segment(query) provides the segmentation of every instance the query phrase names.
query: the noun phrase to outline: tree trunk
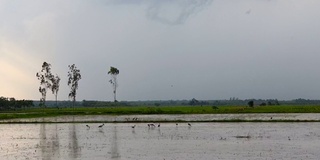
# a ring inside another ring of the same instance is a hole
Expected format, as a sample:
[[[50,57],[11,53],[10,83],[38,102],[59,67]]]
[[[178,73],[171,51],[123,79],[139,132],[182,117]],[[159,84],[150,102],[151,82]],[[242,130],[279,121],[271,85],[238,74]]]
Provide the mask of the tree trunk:
[[[57,100],[57,94],[55,94],[56,106],[58,109]]]
[[[73,108],[75,111],[75,106],[76,96],[74,96],[73,99]]]

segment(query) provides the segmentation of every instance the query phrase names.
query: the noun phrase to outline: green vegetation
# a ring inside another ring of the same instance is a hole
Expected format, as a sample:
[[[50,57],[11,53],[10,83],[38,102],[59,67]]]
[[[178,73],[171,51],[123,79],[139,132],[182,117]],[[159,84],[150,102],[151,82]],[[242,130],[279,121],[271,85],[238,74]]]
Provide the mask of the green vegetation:
[[[234,113],[232,114],[251,113],[320,113],[320,105],[297,106],[293,105],[288,105],[284,106],[280,105],[281,106],[261,106],[253,108],[245,106],[223,106],[219,107],[213,106],[179,106],[171,107],[173,106],[168,106],[154,107],[156,106],[148,107],[116,107],[94,108],[63,108],[59,109],[55,108],[38,108],[22,109],[14,111],[8,111],[5,113],[0,113],[0,119],[26,118],[51,117],[55,116],[68,115],[124,115],[147,114],[227,114]],[[237,121],[242,121],[241,119]]]
[[[14,98],[12,98],[0,97],[0,110],[10,110],[26,108],[32,107],[34,106],[33,101],[29,100],[17,100]]]

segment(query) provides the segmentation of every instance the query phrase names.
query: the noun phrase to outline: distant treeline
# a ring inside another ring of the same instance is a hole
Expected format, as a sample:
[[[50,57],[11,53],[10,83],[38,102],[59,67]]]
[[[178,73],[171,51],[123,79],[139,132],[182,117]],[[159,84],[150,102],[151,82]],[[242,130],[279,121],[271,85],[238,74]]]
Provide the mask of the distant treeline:
[[[190,100],[177,100],[157,101],[140,101],[126,102],[129,103],[131,105],[143,105],[148,106],[152,105],[159,106],[175,106],[184,105],[182,106],[188,105],[195,106],[193,105],[204,106],[244,106],[248,105],[248,102],[253,101],[255,106],[262,105],[274,105],[287,104],[285,103],[281,103],[285,101],[281,101],[281,102],[276,99],[268,99],[264,100],[260,99],[245,99],[247,100],[233,99],[233,98],[229,100],[198,100],[194,98]],[[320,104],[320,101],[318,101],[318,104]]]
[[[292,100],[287,100],[267,99],[247,99],[243,100],[236,98],[232,98],[225,100],[198,100],[194,98],[190,100],[169,100],[149,101],[127,101],[126,103],[130,105],[137,106],[152,106],[150,105],[159,106],[171,106],[188,105],[219,106],[247,106],[248,102],[252,101],[254,102],[254,106],[262,106],[283,105],[320,105],[320,100],[316,100],[304,99],[301,98]]]
[[[116,102],[106,101],[84,100],[75,102],[75,106],[80,107],[106,107],[129,106],[156,106],[154,107],[161,106],[184,106],[188,105],[193,106],[248,106],[248,103],[252,101],[254,106],[260,106],[283,105],[320,105],[320,100],[316,100],[304,99],[301,98],[293,100],[288,100],[266,99],[247,99],[243,100],[236,98],[231,98],[227,100],[198,100],[194,98],[190,100],[160,100],[138,101],[122,101]],[[37,108],[41,106],[40,101],[24,100],[17,100],[13,98],[0,97],[0,110],[12,110],[28,108],[34,107]],[[53,107],[60,108],[72,107],[74,102],[70,101],[58,101],[56,104],[56,101],[46,101],[46,107],[53,108]]]
[[[31,100],[17,100],[14,98],[12,98],[0,97],[0,110],[12,110],[24,108],[28,108],[34,106],[33,101]]]
[[[107,107],[124,106],[130,106],[130,104],[126,102],[116,102],[102,101],[88,100],[85,100],[81,101],[76,101],[75,104],[76,107]],[[46,107],[48,107],[53,108],[51,107],[64,108],[71,107],[73,106],[73,102],[71,101],[57,101],[57,103],[56,105],[56,101],[46,101]],[[41,102],[39,101],[34,101],[34,105],[37,106],[41,105]]]
[[[189,105],[192,106],[198,105],[199,106],[247,106],[249,101],[253,101],[255,106],[261,106],[284,105],[320,105],[320,100],[316,100],[302,99],[301,98],[293,100],[288,100],[266,99],[247,99],[243,100],[235,98],[231,98],[227,100],[198,100],[194,98],[190,100],[159,100],[137,101],[123,101],[115,102],[107,101],[85,100],[76,102],[75,106],[82,107],[105,107],[128,106],[183,106]],[[55,101],[47,101],[46,104],[47,107],[72,107],[72,101],[58,101],[57,106]],[[34,101],[34,106],[39,106],[40,102],[38,101]]]

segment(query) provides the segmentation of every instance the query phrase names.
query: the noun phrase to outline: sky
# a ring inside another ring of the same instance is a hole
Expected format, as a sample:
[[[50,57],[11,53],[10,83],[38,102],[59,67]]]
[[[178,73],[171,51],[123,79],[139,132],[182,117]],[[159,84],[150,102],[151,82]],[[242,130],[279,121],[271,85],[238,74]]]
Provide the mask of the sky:
[[[118,68],[120,72],[118,79],[117,100],[122,101],[153,100],[188,100],[193,98],[204,100],[228,99],[234,97],[241,99],[272,99],[289,100],[298,98],[315,99],[320,99],[320,20],[320,0],[154,0],[50,0],[46,1],[40,0],[23,1],[19,0],[0,0],[0,96],[24,99],[38,100],[42,97],[38,90],[40,82],[35,76],[40,70],[43,62],[51,63],[52,73],[61,76],[60,89],[58,95],[58,100],[67,100],[70,89],[67,84],[68,65],[75,64],[82,75],[77,92],[77,100],[90,100],[113,101],[112,87],[109,81],[110,77],[107,73],[111,66]],[[47,92],[47,100],[54,100],[53,93]]]

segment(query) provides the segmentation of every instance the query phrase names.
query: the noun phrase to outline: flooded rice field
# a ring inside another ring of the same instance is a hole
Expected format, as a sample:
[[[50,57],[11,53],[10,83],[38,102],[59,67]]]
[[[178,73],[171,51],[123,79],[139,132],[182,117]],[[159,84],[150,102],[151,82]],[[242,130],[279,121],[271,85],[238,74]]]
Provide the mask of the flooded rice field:
[[[157,123],[153,126],[146,123],[107,123],[99,128],[100,123],[59,123],[17,124],[0,124],[0,155],[1,159],[38,159],[49,160],[80,159],[103,160],[107,159],[124,160],[128,159],[139,160],[198,160],[217,159],[226,160],[239,159],[254,160],[259,159],[263,160],[284,159],[290,160],[294,159],[298,160],[305,159],[319,159],[320,155],[320,123],[316,122],[310,123],[299,123],[190,123],[190,127],[187,123],[161,123],[159,128]]]
[[[320,114],[318,113],[265,113],[261,114],[257,113],[250,113],[248,114],[172,114],[166,115],[162,114],[152,115],[90,115],[68,116],[64,116],[41,118],[12,119],[6,120],[0,120],[0,123],[16,123],[16,122],[20,123],[27,122],[25,123],[32,122],[128,122],[132,121],[136,122],[153,121],[159,121],[163,122],[168,121],[168,122],[177,121],[187,121],[192,122],[222,120],[272,120],[311,120],[320,121]]]

